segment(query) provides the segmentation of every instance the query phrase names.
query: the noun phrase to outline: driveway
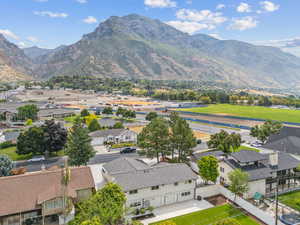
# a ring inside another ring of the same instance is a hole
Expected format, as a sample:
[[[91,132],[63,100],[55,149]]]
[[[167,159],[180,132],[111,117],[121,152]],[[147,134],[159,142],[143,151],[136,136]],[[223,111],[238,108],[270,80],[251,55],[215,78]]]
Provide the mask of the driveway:
[[[191,200],[189,201],[173,204],[171,205],[158,208],[153,211],[155,217],[147,219],[140,221],[145,225],[146,225],[163,220],[169,219],[175,217],[206,209],[214,207],[214,205],[213,205],[208,202],[204,200],[199,201],[195,200]]]

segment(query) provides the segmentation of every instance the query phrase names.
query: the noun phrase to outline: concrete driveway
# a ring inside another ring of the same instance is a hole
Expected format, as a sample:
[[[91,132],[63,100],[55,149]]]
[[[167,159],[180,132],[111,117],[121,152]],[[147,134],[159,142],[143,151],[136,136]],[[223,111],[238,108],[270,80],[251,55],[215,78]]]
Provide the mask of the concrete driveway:
[[[195,200],[189,200],[191,201],[187,201],[166,206],[158,208],[153,211],[155,217],[147,219],[140,221],[145,225],[146,225],[163,220],[169,219],[175,217],[206,209],[214,207],[214,205],[213,205],[208,202],[204,200],[199,201]]]

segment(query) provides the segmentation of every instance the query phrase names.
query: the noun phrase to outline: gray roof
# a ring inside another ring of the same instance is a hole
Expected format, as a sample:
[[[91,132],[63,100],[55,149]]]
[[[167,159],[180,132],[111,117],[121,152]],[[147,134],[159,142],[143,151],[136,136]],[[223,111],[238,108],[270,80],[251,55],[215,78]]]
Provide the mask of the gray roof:
[[[128,191],[137,189],[146,188],[159,185],[171,184],[184,181],[191,180],[196,180],[197,176],[186,164],[180,163],[168,164],[170,163],[160,163],[154,166],[150,166],[140,160],[136,159],[128,158],[124,158],[118,159],[104,165],[104,169],[110,174],[114,177],[116,183],[117,183],[122,187],[124,191]]]
[[[300,128],[296,127],[283,127],[279,133],[271,135],[265,145],[263,145],[263,148],[280,151],[280,152],[284,152],[293,154],[300,155]]]
[[[259,161],[265,160],[266,159],[266,155],[260,153],[255,151],[245,150],[241,150],[238,152],[231,153],[231,156],[237,160],[238,162],[243,163]]]
[[[291,156],[290,154],[286,153],[278,153],[278,166],[276,167],[272,167],[269,163],[269,154],[265,154],[257,153],[262,155],[263,156],[265,160],[262,161],[256,164],[252,165],[241,166],[238,162],[231,158],[227,159],[225,159],[225,162],[234,169],[238,168],[244,171],[249,173],[249,181],[263,179],[270,177],[271,177],[271,172],[273,172],[290,169],[296,168],[300,163],[300,161]]]
[[[125,129],[108,129],[104,130],[100,130],[92,132],[89,135],[92,137],[101,137],[114,136],[118,136],[122,134],[123,132],[128,131],[132,132],[132,131]]]
[[[40,111],[39,109],[38,116],[41,117],[50,117],[54,115],[58,115],[71,114],[75,114],[74,110],[68,109],[41,109]]]
[[[100,125],[103,127],[112,127],[119,121],[114,120],[116,119],[107,118],[103,118],[99,120]]]
[[[12,141],[17,140],[18,136],[19,138],[20,132],[21,131],[13,131],[11,132],[6,132],[4,133],[5,139],[5,141]]]
[[[223,151],[219,151],[220,150],[216,151],[209,151],[203,152],[193,153],[193,156],[195,160],[198,160],[205,156],[213,156],[217,158],[218,159],[223,156],[225,156],[225,153]]]

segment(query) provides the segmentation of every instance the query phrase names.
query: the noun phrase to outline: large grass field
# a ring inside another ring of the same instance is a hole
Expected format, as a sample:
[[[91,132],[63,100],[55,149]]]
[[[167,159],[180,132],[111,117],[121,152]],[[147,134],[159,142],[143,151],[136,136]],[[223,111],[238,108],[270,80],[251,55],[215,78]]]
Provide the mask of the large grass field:
[[[255,220],[249,217],[239,210],[234,208],[230,205],[228,204],[224,204],[226,205],[219,206],[212,208],[192,213],[168,219],[169,220],[173,221],[177,225],[211,225],[217,222],[226,218],[231,217],[235,218],[241,225],[260,225]],[[163,221],[160,221],[155,223],[149,224],[152,225],[156,225]]]
[[[292,192],[285,194],[279,196],[279,201],[288,206],[294,209],[299,211],[300,213],[300,191],[294,191],[296,192]]]
[[[243,106],[239,105],[221,104],[217,104],[213,105],[209,105],[206,107],[202,107],[183,109],[178,109],[181,111],[186,111],[200,113],[214,114],[223,115],[229,115],[241,117],[255,118],[260,119],[268,120],[268,119],[272,120],[276,120],[284,122],[293,122],[300,123],[300,110],[280,109],[275,109],[266,107],[258,106]]]

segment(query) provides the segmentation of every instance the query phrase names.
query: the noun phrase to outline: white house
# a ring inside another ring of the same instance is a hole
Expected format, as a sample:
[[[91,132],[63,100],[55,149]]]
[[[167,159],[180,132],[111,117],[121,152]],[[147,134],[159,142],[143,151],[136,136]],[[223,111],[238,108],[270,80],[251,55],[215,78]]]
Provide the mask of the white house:
[[[107,182],[114,182],[120,185],[126,194],[127,200],[126,206],[132,208],[138,209],[143,208],[154,207],[154,208],[180,202],[195,199],[196,181],[198,177],[185,163],[176,163],[172,164],[166,163],[161,163],[151,166],[150,166],[141,160],[132,158],[119,158],[104,165],[102,171],[103,176]]]
[[[134,144],[137,140],[137,134],[134,132],[130,130],[126,129],[108,129],[104,130],[100,130],[93,132],[89,133],[90,137],[92,137],[92,141],[91,143],[93,146],[102,145],[106,142],[119,143],[130,142],[134,142]]]

